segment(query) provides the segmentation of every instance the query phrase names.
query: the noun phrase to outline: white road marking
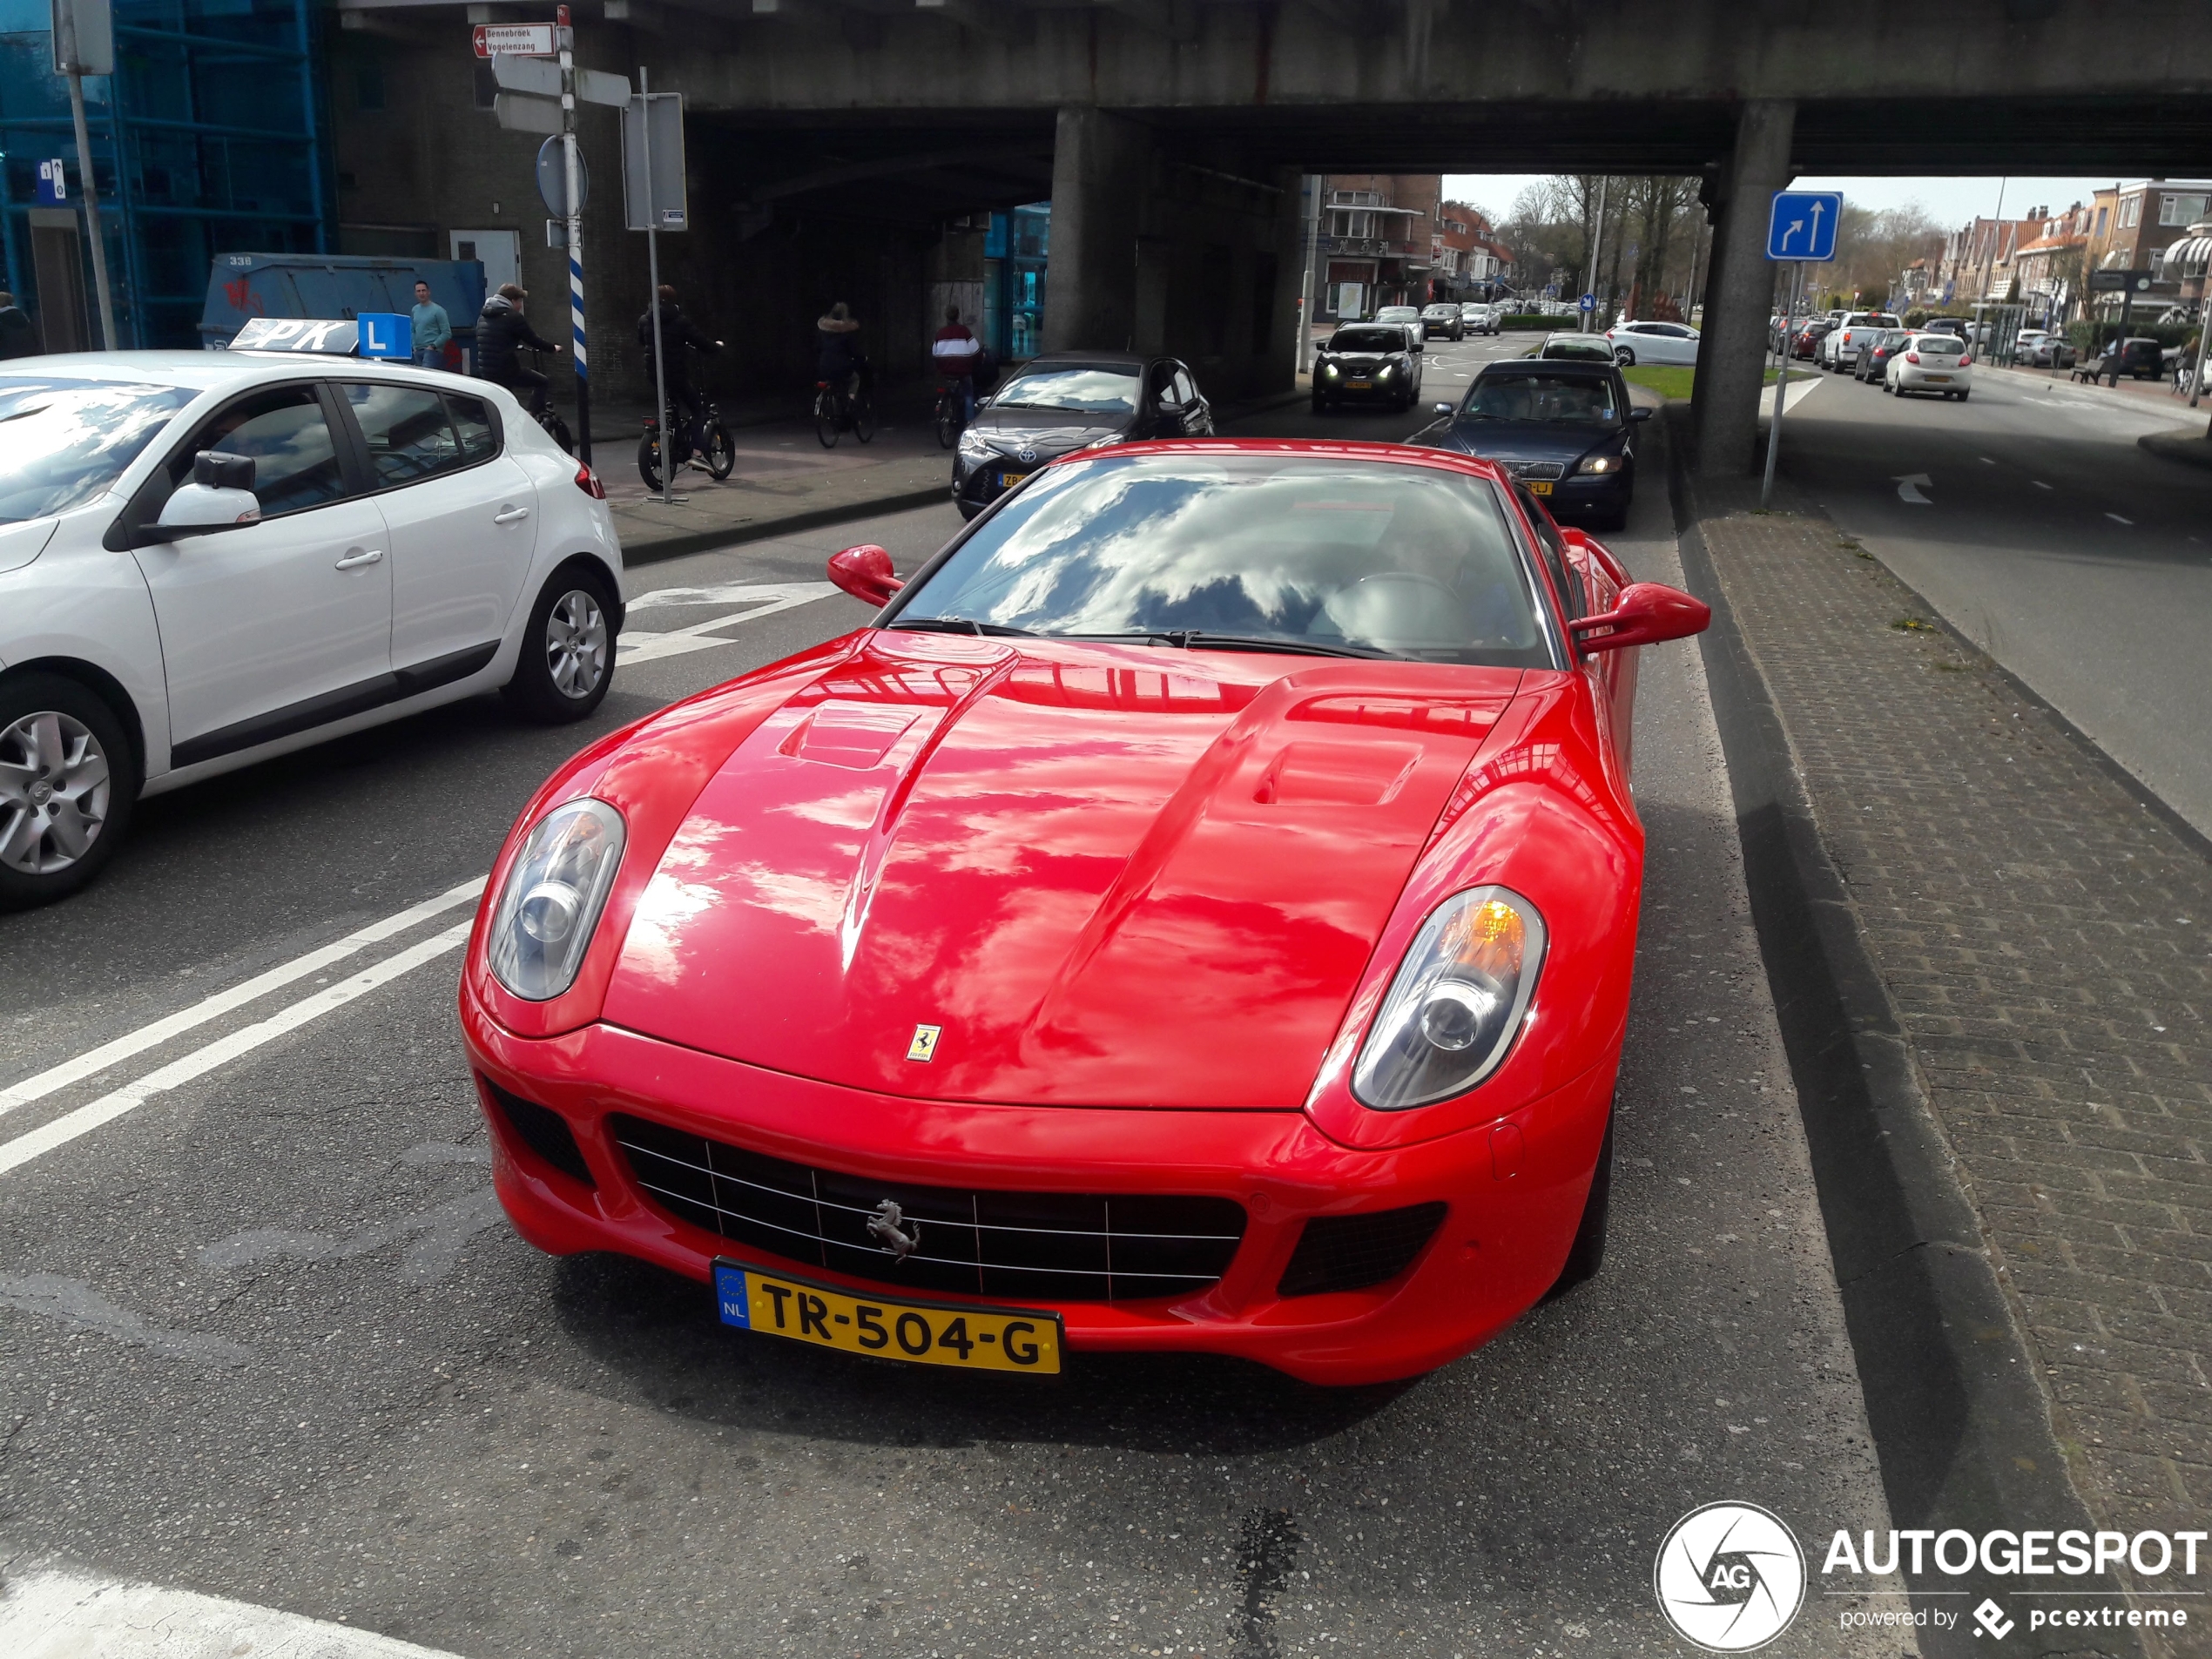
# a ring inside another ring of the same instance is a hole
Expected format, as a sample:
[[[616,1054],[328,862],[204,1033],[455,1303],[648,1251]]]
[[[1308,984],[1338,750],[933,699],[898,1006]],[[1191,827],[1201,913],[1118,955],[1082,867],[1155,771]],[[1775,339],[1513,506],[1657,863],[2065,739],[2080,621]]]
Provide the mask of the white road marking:
[[[1986,456],[1981,456],[1978,458],[1985,464],[1995,465],[1998,464],[1993,458]]]
[[[1898,494],[1900,500],[1911,504],[1932,504],[1930,499],[1920,493],[1921,488],[1932,488],[1932,480],[1928,475],[1923,474],[1896,476],[1892,480],[1898,484]]]
[[[132,1032],[126,1033],[0,1091],[0,1115],[13,1110],[236,1009],[274,990],[317,972],[374,943],[381,942],[459,905],[477,900],[487,878],[479,877],[457,886]]]
[[[255,1605],[179,1590],[44,1569],[11,1576],[0,1605],[0,1650],[17,1659],[228,1659],[250,1653],[256,1659],[454,1659],[453,1656],[368,1632]]]
[[[349,977],[291,1004],[266,1019],[234,1031],[31,1131],[0,1143],[0,1175],[3,1175],[131,1111],[154,1096],[189,1082],[463,945],[473,926],[473,918],[399,952]]]
[[[2035,487],[2048,491],[2053,490],[2054,487],[2047,482],[2039,480],[2032,481]]]
[[[624,632],[617,648],[617,664],[647,662],[736,643],[718,636],[718,631],[813,602],[840,591],[830,583],[742,584],[655,590],[627,603],[626,610],[631,613],[642,609],[749,602],[752,608],[663,632]]]
[[[2133,526],[2135,522],[2120,515],[2107,511],[2104,516],[2116,523],[2127,526]]]

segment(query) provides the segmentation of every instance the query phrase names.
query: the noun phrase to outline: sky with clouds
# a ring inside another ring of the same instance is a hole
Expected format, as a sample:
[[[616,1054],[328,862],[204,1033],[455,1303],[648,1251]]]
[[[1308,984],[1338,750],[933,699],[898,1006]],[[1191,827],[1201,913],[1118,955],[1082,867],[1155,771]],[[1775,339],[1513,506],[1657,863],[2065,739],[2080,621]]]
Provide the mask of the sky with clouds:
[[[1919,202],[1940,226],[1959,226],[1977,216],[1996,216],[2002,215],[2017,218],[2039,205],[2058,212],[2076,200],[2087,203],[2094,188],[2114,185],[2114,179],[2032,178],[1946,177],[1866,178],[1805,178],[1795,181],[1795,188],[1841,190],[1848,203],[1878,210]],[[1518,192],[1541,180],[1539,175],[1447,175],[1444,182],[1447,199],[1469,201],[1499,219],[1509,214]]]

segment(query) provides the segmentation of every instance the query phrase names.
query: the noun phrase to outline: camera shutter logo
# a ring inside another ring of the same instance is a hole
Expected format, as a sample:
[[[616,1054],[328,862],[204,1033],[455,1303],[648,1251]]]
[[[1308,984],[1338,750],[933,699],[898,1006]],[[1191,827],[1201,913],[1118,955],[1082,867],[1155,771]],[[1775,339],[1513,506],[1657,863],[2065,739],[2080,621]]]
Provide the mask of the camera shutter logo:
[[[1803,1552],[1786,1524],[1768,1510],[1749,1504],[1721,1502],[1695,1509],[1675,1523],[1660,1547],[1655,1566],[1655,1591],[1662,1613],[1681,1636],[1710,1652],[1749,1652],[1770,1643],[1789,1628],[1804,1602],[1807,1573]]]
[[[1986,1600],[1975,1608],[1973,1616],[1981,1631],[1998,1640],[2002,1640],[2016,1628],[2015,1623],[2006,1615],[2003,1608],[1992,1599]]]

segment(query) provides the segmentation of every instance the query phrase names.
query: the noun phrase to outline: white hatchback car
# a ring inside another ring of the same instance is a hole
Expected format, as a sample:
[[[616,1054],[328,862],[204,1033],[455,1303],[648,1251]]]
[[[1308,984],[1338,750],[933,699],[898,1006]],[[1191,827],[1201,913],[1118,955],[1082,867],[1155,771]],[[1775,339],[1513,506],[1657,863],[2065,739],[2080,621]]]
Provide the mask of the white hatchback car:
[[[1920,334],[1911,336],[1904,348],[1891,354],[1885,373],[1883,391],[1898,395],[1926,393],[1966,401],[1971,390],[1973,359],[1966,342],[1951,334]]]
[[[1696,366],[1700,332],[1681,323],[1643,320],[1619,323],[1604,334],[1618,364],[1624,368],[1640,365]]]
[[[138,799],[370,725],[496,688],[530,718],[556,722],[587,716],[605,696],[623,618],[621,552],[599,481],[554,443],[506,391],[479,380],[347,357],[226,351],[117,353],[22,359],[0,366],[0,909],[44,902],[81,887],[112,854]]]

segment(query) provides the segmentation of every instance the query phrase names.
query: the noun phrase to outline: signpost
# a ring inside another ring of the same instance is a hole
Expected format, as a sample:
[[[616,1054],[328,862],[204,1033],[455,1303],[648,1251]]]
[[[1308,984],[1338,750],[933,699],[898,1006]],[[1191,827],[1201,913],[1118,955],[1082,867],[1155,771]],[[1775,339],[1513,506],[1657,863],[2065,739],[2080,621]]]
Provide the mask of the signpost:
[[[688,228],[681,93],[650,94],[648,71],[641,66],[638,94],[629,98],[622,118],[625,220],[627,229],[645,231],[649,239],[649,314],[652,318],[657,405],[659,415],[661,499],[664,505],[676,504],[672,490],[675,447],[671,440],[658,293],[658,236],[663,230],[682,232]]]
[[[64,161],[61,157],[37,162],[35,196],[36,206],[50,207],[65,207],[70,204]]]
[[[117,349],[118,343],[82,84],[84,75],[112,75],[114,69],[113,24],[110,0],[51,0],[51,24],[55,71],[68,80],[81,186],[105,349]]]
[[[1780,191],[1772,196],[1766,253],[1768,260],[1792,265],[1789,297],[1782,307],[1774,404],[1762,487],[1762,509],[1769,505],[1777,467],[1789,374],[1791,326],[1802,293],[1804,267],[1807,263],[1833,261],[1842,201],[1840,192]]]

